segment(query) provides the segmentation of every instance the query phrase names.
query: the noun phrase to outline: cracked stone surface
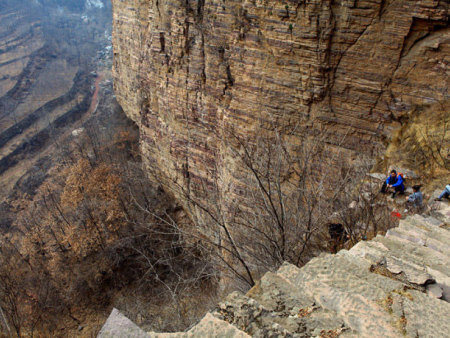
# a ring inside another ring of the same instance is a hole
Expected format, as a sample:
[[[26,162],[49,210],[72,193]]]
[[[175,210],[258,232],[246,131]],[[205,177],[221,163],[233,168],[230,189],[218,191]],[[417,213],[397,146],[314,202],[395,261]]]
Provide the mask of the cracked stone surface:
[[[286,262],[277,272],[268,272],[246,295],[236,292],[230,294],[213,313],[209,313],[189,331],[177,333],[146,333],[138,331],[142,336],[165,337],[310,337],[318,336],[345,337],[446,337],[450,331],[448,316],[450,312],[449,296],[450,284],[450,252],[446,247],[450,233],[448,224],[439,220],[442,215],[436,218],[414,215],[400,221],[399,227],[391,230],[385,237],[379,236],[372,240],[360,242],[349,250],[343,250],[334,255],[325,254],[315,258],[300,269]],[[137,328],[121,318],[114,309],[99,337],[106,337],[103,332],[118,332]],[[114,327],[115,319],[119,323]],[[442,207],[440,212],[447,212]]]

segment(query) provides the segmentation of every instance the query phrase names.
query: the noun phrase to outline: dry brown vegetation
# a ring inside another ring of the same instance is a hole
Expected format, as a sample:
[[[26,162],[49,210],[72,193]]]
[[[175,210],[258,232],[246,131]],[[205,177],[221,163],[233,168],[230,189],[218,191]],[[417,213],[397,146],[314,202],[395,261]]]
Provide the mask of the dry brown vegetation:
[[[95,312],[107,314],[114,302],[123,302],[117,295],[122,292],[122,298],[127,298],[127,293],[122,290],[129,288],[135,297],[159,303],[170,299],[166,315],[180,318],[160,324],[161,329],[181,329],[194,319],[186,317],[197,313],[187,308],[185,298],[201,286],[203,290],[214,284],[214,277],[195,245],[186,245],[181,235],[164,225],[177,209],[161,191],[157,191],[148,185],[137,155],[135,137],[127,132],[120,133],[112,141],[100,140],[89,130],[84,137],[62,152],[62,165],[54,170],[50,178],[41,186],[31,202],[22,201],[22,207],[15,222],[14,231],[2,235],[0,250],[0,323],[3,333],[9,336],[64,335],[86,323],[86,313]],[[146,316],[145,308],[133,308],[132,315]],[[85,330],[82,335],[96,334]]]
[[[394,162],[419,171],[425,176],[432,178],[446,175],[448,179],[450,171],[450,116],[448,112],[449,101],[440,101],[413,114],[407,124],[400,130],[399,134],[389,147],[388,151],[388,155],[390,162]]]
[[[186,328],[216,302],[219,284],[226,290],[239,288],[246,291],[265,271],[277,269],[285,260],[300,266],[319,253],[351,245],[365,237],[371,237],[393,225],[386,206],[377,193],[379,188],[363,180],[373,163],[360,159],[348,163],[341,152],[326,145],[327,134],[316,135],[314,140],[307,136],[293,150],[276,132],[266,133],[262,131],[256,139],[247,139],[235,133],[226,136],[229,148],[241,169],[243,186],[236,186],[230,204],[222,204],[218,185],[200,182],[196,187],[210,203],[183,189],[188,217],[180,207],[168,198],[162,189],[151,186],[141,165],[136,145],[136,135],[126,131],[104,137],[89,129],[61,152],[61,164],[40,187],[32,201],[19,208],[13,232],[2,235],[0,251],[0,324],[4,334],[13,336],[93,334],[101,327],[84,328],[89,314],[95,313],[100,325],[112,307],[117,306],[140,325],[153,330],[172,331]],[[346,236],[331,239],[328,229],[330,222],[343,224]]]

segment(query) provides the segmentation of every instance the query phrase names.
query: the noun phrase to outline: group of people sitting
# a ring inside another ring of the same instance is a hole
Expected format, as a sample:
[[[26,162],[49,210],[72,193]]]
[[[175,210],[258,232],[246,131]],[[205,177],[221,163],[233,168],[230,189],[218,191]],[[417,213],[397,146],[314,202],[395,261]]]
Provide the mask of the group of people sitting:
[[[392,170],[389,176],[383,184],[381,191],[383,193],[388,193],[392,191],[392,199],[398,194],[403,195],[405,192],[405,188],[404,179],[402,174],[398,174],[396,170]],[[421,185],[414,185],[412,188],[414,192],[405,199],[409,205],[417,208],[422,207],[423,200],[423,196],[421,190]],[[440,201],[444,198],[450,198],[450,183],[445,188],[443,192],[434,200]]]
[[[328,225],[328,231],[331,239],[329,243],[331,252],[336,253],[341,248],[343,244],[349,237],[347,232],[336,213],[334,213],[330,219],[330,223]],[[381,191],[383,193],[392,193],[393,199],[397,194],[404,195],[405,193],[405,181],[403,175],[395,170],[392,170],[383,184]],[[421,209],[423,205],[423,195],[421,191],[421,184],[412,186],[413,193],[406,197],[406,207],[417,211]],[[450,198],[450,184],[448,184],[436,200],[440,201],[444,198]],[[364,234],[361,239],[365,239],[367,238]],[[408,208],[404,211],[408,213]]]
[[[331,239],[330,244],[330,251],[335,254],[342,246],[345,241],[349,238],[346,230],[335,213],[332,216],[328,225],[328,231]],[[406,189],[403,174],[399,174],[396,170],[392,170],[383,184],[381,191],[383,193],[392,193],[393,199],[397,194],[404,195]],[[421,191],[421,185],[415,185],[412,187],[413,193],[406,197],[407,208],[418,210],[422,209],[423,203],[423,195]],[[440,201],[444,198],[450,198],[450,184],[448,184],[436,200]],[[365,235],[361,239],[366,239]],[[408,209],[405,210],[407,213]]]

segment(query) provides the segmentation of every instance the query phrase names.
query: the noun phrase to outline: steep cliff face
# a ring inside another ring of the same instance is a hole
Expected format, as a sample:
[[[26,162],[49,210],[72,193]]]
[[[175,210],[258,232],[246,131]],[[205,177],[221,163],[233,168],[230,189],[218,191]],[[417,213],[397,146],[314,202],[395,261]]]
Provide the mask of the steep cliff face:
[[[374,157],[385,148],[394,131],[408,116],[436,103],[447,101],[449,51],[448,2],[434,0],[336,0],[309,0],[287,1],[257,0],[235,1],[213,0],[113,0],[113,20],[114,70],[116,95],[124,110],[140,126],[142,151],[148,167],[159,172],[162,181],[179,196],[181,188],[194,195],[199,184],[217,183],[221,196],[228,196],[239,180],[239,171],[224,139],[231,133],[250,138],[263,129],[275,129],[284,134],[289,143],[295,144],[302,135],[316,135],[314,131],[327,130],[326,142],[332,147],[344,149],[349,157],[362,153]]]

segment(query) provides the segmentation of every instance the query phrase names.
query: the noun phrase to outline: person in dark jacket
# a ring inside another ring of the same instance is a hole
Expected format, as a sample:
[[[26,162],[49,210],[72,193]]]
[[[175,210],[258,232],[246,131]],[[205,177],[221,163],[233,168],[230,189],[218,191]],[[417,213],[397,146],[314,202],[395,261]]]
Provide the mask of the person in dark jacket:
[[[396,170],[392,170],[389,177],[387,178],[382,187],[381,192],[384,193],[388,193],[390,189],[390,188],[394,189],[392,196],[394,199],[397,193],[404,194],[405,188],[403,178],[401,175],[397,174]]]
[[[419,209],[422,207],[423,201],[423,196],[421,190],[420,192],[421,185],[415,185],[411,188],[413,188],[413,194],[409,195],[406,199],[407,203],[407,206],[409,206],[415,209]]]

